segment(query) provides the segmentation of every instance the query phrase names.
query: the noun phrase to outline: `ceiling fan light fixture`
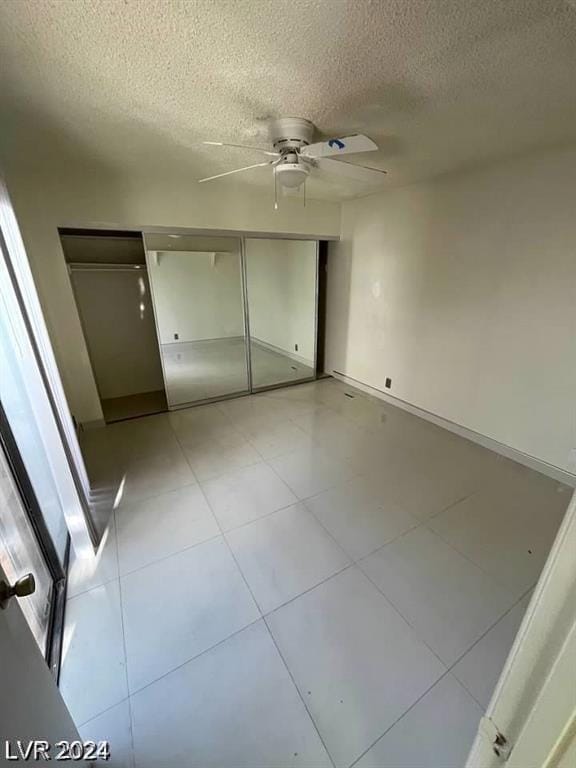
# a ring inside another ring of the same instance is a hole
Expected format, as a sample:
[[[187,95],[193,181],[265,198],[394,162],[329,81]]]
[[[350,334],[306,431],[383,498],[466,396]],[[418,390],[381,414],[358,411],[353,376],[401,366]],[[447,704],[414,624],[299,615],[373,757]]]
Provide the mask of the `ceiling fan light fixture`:
[[[233,143],[204,140],[203,144],[217,147],[241,149],[263,154],[273,159],[216,174],[202,179],[198,179],[198,183],[205,183],[258,168],[266,167],[272,169],[276,196],[278,183],[284,189],[296,190],[303,186],[309,175],[313,176],[325,171],[330,174],[347,178],[364,183],[381,184],[387,172],[382,169],[365,167],[341,160],[339,156],[344,155],[376,151],[378,147],[374,141],[362,134],[353,134],[346,136],[337,136],[310,144],[317,130],[311,122],[302,118],[280,118],[270,123],[270,137],[272,149]]]
[[[309,174],[309,169],[302,164],[297,162],[295,163],[283,163],[275,167],[275,171],[278,182],[284,187],[289,188],[296,188],[301,186],[306,180]]]

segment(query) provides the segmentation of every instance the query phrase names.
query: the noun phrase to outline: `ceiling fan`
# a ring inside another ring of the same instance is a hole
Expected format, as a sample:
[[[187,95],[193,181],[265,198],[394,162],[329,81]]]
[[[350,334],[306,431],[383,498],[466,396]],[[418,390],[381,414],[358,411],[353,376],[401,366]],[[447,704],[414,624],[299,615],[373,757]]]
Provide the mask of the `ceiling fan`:
[[[316,128],[310,121],[300,118],[282,118],[272,122],[270,129],[271,142],[273,149],[221,142],[206,141],[202,143],[210,146],[242,148],[262,153],[271,158],[269,160],[200,179],[198,183],[204,183],[259,167],[272,167],[275,190],[275,208],[277,208],[277,183],[286,188],[295,189],[304,184],[310,174],[315,175],[320,172],[368,183],[380,183],[384,178],[387,171],[357,165],[333,158],[347,154],[374,151],[378,149],[377,145],[365,135],[359,134],[343,137],[334,138],[311,144]]]

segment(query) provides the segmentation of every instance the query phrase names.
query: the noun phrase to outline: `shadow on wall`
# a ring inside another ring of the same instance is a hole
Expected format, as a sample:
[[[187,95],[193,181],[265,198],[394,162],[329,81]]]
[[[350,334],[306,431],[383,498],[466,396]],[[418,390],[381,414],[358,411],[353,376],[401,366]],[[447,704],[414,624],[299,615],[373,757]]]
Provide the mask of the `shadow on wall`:
[[[8,187],[34,278],[70,410],[76,422],[100,422],[102,418],[100,403],[58,231],[58,226],[70,223],[60,219],[58,203],[72,178],[76,190],[81,190],[87,179],[98,178],[107,209],[116,216],[123,216],[123,191],[116,173],[106,164],[98,160],[86,144],[55,123],[46,115],[20,109],[12,111],[0,129],[0,167]],[[112,502],[118,493],[118,483],[102,483],[98,478],[91,486],[92,516],[99,533],[107,527]]]
[[[341,241],[328,242],[327,247],[325,345],[324,362],[324,372],[330,374],[335,370],[341,373],[347,373],[349,335],[348,332],[351,308],[352,272],[353,241],[343,229]]]
[[[328,350],[330,367],[383,391],[387,376],[392,377],[391,395],[568,472],[575,431],[566,415],[573,411],[571,395],[576,377],[573,350],[574,259],[572,245],[574,232],[571,196],[576,168],[576,151],[562,148],[490,163],[479,169],[451,174],[342,205],[342,242],[330,245]]]
[[[14,111],[3,125],[0,137],[0,159],[28,255],[71,412],[78,423],[95,422],[102,420],[102,412],[57,228],[74,222],[62,221],[58,201],[68,194],[67,186],[72,184],[77,194],[82,195],[83,188],[97,180],[102,198],[99,203],[99,213],[109,213],[110,221],[100,222],[105,225],[124,218],[125,194],[118,175],[113,168],[99,159],[87,144],[45,115],[19,109]],[[81,199],[76,201],[81,209],[83,203]],[[86,220],[94,219],[88,215]]]

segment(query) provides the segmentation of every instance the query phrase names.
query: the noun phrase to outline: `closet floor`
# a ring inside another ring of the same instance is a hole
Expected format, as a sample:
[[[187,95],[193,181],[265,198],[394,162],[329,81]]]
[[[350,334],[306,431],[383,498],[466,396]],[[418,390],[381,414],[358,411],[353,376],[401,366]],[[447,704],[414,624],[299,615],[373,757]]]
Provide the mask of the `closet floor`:
[[[167,402],[164,390],[160,390],[150,392],[140,393],[122,397],[105,399],[101,401],[104,418],[107,424],[123,420],[161,413],[167,410]]]
[[[87,433],[84,447],[91,476],[116,485],[116,507],[103,544],[94,560],[73,560],[70,571],[60,688],[83,738],[111,740],[111,765],[141,768],[282,768],[326,766],[369,768],[461,768],[569,501],[569,488],[396,408],[330,379],[118,424]]]

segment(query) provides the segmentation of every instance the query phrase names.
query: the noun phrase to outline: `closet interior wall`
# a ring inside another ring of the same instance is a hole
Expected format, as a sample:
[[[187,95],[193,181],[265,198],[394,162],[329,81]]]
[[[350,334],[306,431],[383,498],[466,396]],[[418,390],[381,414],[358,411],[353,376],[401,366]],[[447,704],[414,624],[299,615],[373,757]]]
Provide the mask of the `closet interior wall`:
[[[61,240],[106,423],[166,411],[167,405],[153,314],[144,249],[140,233],[111,232],[83,233],[61,231]]]

